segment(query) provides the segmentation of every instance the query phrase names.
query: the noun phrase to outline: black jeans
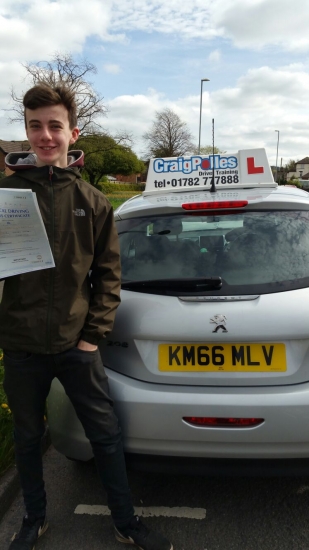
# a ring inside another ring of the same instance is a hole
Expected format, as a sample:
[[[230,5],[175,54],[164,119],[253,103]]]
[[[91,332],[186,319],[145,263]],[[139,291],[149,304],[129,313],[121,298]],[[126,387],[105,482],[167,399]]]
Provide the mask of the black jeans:
[[[109,395],[108,382],[101,359],[99,351],[88,352],[73,348],[62,353],[51,355],[42,355],[4,350],[4,363],[5,371],[4,386],[8,399],[9,406],[13,412],[16,463],[20,478],[27,514],[40,516],[45,514],[46,504],[46,496],[44,487],[41,442],[44,431],[44,414],[45,404],[53,378],[57,377],[62,384],[74,407],[92,447],[100,478],[107,493],[108,503],[114,523],[120,528],[128,524],[134,513],[127,477],[120,429],[113,408],[113,402]]]

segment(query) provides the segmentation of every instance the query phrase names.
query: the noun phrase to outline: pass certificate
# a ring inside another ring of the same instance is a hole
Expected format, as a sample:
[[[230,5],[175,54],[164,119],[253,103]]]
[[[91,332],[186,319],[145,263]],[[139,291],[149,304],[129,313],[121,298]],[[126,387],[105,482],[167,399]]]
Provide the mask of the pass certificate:
[[[36,195],[32,190],[14,189],[6,189],[4,188],[0,190],[0,278],[4,278],[23,273],[54,267],[55,265],[44,224],[42,219],[37,200]]]

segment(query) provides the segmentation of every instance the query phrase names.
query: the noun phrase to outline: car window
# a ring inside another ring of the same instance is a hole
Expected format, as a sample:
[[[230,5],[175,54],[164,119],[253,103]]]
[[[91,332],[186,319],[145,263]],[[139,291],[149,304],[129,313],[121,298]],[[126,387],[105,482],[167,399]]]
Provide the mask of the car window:
[[[304,211],[249,211],[242,213],[233,213],[214,215],[205,214],[193,215],[173,215],[141,218],[117,221],[121,252],[123,281],[146,281],[159,279],[221,277],[223,282],[222,289],[208,291],[215,294],[254,293],[265,293],[305,287],[309,285],[309,213]]]

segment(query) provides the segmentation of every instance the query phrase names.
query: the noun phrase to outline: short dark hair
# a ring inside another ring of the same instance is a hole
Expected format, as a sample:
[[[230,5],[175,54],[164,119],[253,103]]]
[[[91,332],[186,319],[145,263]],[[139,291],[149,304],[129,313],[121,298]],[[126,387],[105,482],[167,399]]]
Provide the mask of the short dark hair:
[[[42,107],[62,104],[67,109],[70,128],[71,130],[77,126],[77,107],[75,97],[75,93],[67,86],[61,82],[51,85],[44,82],[39,82],[26,92],[23,98],[24,114],[25,124],[26,126],[26,116],[25,112],[26,108],[33,110]]]

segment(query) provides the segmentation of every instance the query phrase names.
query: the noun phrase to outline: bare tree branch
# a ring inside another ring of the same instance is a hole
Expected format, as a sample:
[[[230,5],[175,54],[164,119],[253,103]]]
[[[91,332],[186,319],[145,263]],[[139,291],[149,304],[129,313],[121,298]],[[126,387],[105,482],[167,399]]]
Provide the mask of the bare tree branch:
[[[145,154],[148,157],[167,157],[180,156],[193,147],[192,140],[192,136],[188,128],[186,123],[182,121],[176,113],[170,109],[167,108],[163,110],[156,112],[156,117],[150,130],[143,135],[143,137],[148,143],[148,148]]]
[[[87,79],[90,74],[94,74],[98,71],[95,66],[86,60],[75,62],[70,54],[66,54],[56,53],[51,61],[40,61],[34,64],[27,63],[22,65],[31,78],[34,85],[41,81],[53,85],[60,81],[65,84],[76,93],[76,98],[78,123],[81,135],[88,135],[93,133],[94,128],[96,134],[104,131],[100,124],[94,120],[100,116],[106,116],[107,109],[100,94],[94,90],[91,83]],[[19,97],[12,87],[11,96],[15,105],[10,109],[13,113],[9,120],[12,122],[19,122],[24,120],[23,110],[23,102],[22,97]]]

